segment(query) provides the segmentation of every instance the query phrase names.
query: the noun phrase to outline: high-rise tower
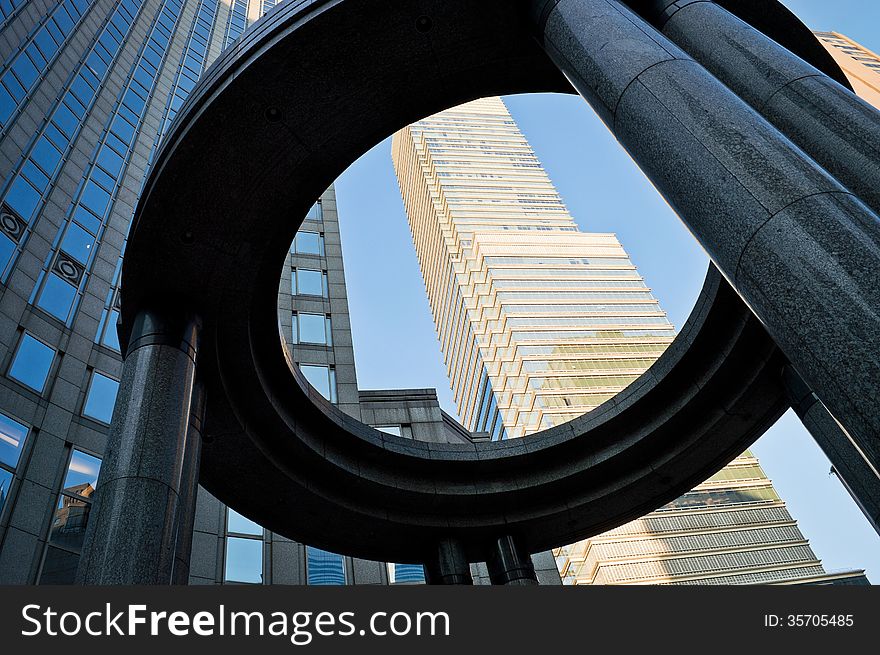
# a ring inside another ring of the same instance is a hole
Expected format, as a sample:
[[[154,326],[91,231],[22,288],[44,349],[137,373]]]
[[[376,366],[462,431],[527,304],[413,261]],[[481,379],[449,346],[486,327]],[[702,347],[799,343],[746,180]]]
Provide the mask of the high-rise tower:
[[[0,584],[70,583],[76,571],[122,368],[115,326],[119,309],[121,263],[129,226],[149,165],[181,106],[207,67],[253,23],[277,4],[275,0],[2,0],[0,9],[0,307]],[[331,187],[311,209],[284,265],[279,292],[279,324],[291,358],[311,383],[347,413],[402,436],[435,441],[466,441],[470,435],[440,410],[434,390],[366,391],[357,390],[335,197]],[[411,582],[421,579],[421,567],[355,560],[304,546],[267,531],[200,491],[189,581],[196,584],[235,583],[325,584]]]
[[[597,407],[632,382],[652,364],[674,338],[674,329],[614,235],[580,232],[534,154],[500,99],[491,97],[451,109],[407,127],[393,137],[392,154],[432,312],[460,416],[469,430],[490,432],[493,439],[516,438],[562,423]],[[731,584],[769,582],[818,582],[864,580],[860,571],[835,577],[827,575],[753,456],[747,452],[690,493],[641,519],[587,541],[559,549],[557,559],[564,581],[579,584]]]

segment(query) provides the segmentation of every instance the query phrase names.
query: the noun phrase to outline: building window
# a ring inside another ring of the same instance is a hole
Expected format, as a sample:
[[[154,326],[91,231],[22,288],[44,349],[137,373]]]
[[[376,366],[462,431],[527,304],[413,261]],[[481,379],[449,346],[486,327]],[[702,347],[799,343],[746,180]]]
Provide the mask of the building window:
[[[310,208],[304,220],[319,221],[323,220],[322,204],[320,200],[319,200]]]
[[[55,350],[27,333],[24,333],[17,350],[8,374],[12,378],[40,393],[43,391],[55,354]]]
[[[323,396],[332,403],[337,403],[337,395],[335,369],[329,366],[321,365],[300,364],[299,367],[307,381]]]
[[[67,322],[76,296],[77,288],[64,280],[54,273],[49,273],[46,277],[42,290],[36,303],[43,310],[62,321]]]
[[[228,583],[262,584],[263,580],[262,564],[263,556],[263,539],[248,539],[236,537],[227,537],[226,544],[226,560],[224,581]]]
[[[422,565],[414,564],[407,564],[389,563],[388,568],[389,580],[390,584],[425,584],[425,579],[424,569]]]
[[[258,536],[262,538],[263,530],[261,526],[231,509],[227,509],[227,533],[231,533],[245,535]]]
[[[292,293],[295,295],[310,295],[315,296],[328,297],[328,291],[327,274],[325,271],[300,268],[294,268],[292,278]]]
[[[225,558],[224,581],[228,583],[263,584],[263,528],[254,522],[231,509],[227,509],[226,548]]]
[[[332,345],[332,336],[331,319],[330,315],[299,312],[293,313],[293,339],[294,343],[310,344]]]
[[[72,452],[64,482],[58,498],[40,578],[40,584],[73,584],[77,566],[81,552],[92,502],[92,497],[96,488],[101,463],[101,459],[75,449]]]
[[[324,241],[324,234],[319,232],[299,231],[295,237],[293,245],[292,252],[296,254],[305,254],[325,256]]]
[[[11,489],[15,471],[28,433],[28,427],[12,419],[4,414],[0,413],[0,514]]]
[[[395,425],[385,425],[375,426],[375,429],[381,432],[397,436],[402,436],[402,427],[399,423]]]
[[[342,555],[328,552],[315,547],[307,546],[307,581],[309,585],[346,585],[345,561]]]
[[[83,415],[107,424],[111,422],[112,415],[119,387],[119,382],[94,370],[83,410]]]

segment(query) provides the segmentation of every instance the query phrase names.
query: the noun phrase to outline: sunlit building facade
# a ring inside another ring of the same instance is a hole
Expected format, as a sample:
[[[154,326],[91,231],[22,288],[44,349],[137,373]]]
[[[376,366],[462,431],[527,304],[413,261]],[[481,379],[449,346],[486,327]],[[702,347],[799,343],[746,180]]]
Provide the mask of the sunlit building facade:
[[[487,98],[453,108],[405,128],[393,137],[392,156],[455,400],[464,425],[473,432],[487,431],[493,440],[522,437],[582,415],[614,396],[644,372],[674,339],[675,330],[614,234],[581,232],[500,98]],[[569,584],[723,584],[864,581],[861,571],[828,576],[751,453],[746,453],[690,493],[645,517],[600,536],[557,550],[555,556],[563,581]]]
[[[856,93],[865,100],[880,109],[880,56],[844,35],[836,32],[815,32],[816,37],[828,51],[846,75]]]

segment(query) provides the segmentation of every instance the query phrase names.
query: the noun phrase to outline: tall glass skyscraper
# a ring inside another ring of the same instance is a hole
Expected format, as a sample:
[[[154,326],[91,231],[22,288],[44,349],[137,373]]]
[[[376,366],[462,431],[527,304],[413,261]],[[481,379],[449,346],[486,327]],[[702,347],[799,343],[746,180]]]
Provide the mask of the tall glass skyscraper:
[[[491,97],[453,108],[401,130],[393,137],[392,154],[432,312],[461,418],[470,431],[490,433],[492,439],[517,438],[562,423],[591,410],[615,395],[645,371],[674,339],[674,329],[614,234],[581,233],[533,152],[500,99]],[[559,549],[555,554],[563,581],[574,584],[677,584],[816,583],[865,581],[861,572],[827,575],[754,457],[747,451],[715,476],[676,501],[636,521],[592,539]]]
[[[120,266],[130,222],[150,162],[180,107],[206,67],[252,23],[276,4],[270,0],[34,0],[0,2],[0,211],[0,486],[0,583],[71,582],[77,563],[121,373],[121,359],[115,328],[119,305]]]
[[[275,0],[2,0],[0,12],[0,290],[0,584],[70,583],[77,567],[121,373],[121,357],[115,329],[120,299],[120,271],[129,225],[151,161],[182,104],[208,66],[253,23],[276,6]],[[463,441],[470,435],[440,410],[434,390],[359,391],[357,387],[335,196],[331,187],[311,209],[290,250],[279,288],[279,326],[291,361],[317,389],[347,413],[389,432],[429,441]],[[189,581],[194,584],[245,583],[328,584],[415,582],[423,580],[421,567],[356,560],[299,544],[263,529],[201,490],[199,494]]]

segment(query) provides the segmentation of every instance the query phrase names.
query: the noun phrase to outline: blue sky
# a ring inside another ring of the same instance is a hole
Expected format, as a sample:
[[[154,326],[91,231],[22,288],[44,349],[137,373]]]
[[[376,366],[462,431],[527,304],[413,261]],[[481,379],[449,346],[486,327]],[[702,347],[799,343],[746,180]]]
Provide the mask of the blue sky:
[[[582,230],[616,233],[677,328],[686,320],[701,286],[708,261],[702,250],[582,99],[555,95],[534,95],[505,98],[512,115],[529,140]],[[442,406],[452,414],[456,413],[391,161],[389,141],[384,141],[362,157],[338,180],[337,191],[358,377],[361,388],[437,388]],[[752,448],[827,570],[866,568],[871,581],[880,584],[880,540],[830,470],[830,464],[790,411]],[[811,29],[840,31],[875,51],[880,51],[880,4],[874,0],[783,0]]]

